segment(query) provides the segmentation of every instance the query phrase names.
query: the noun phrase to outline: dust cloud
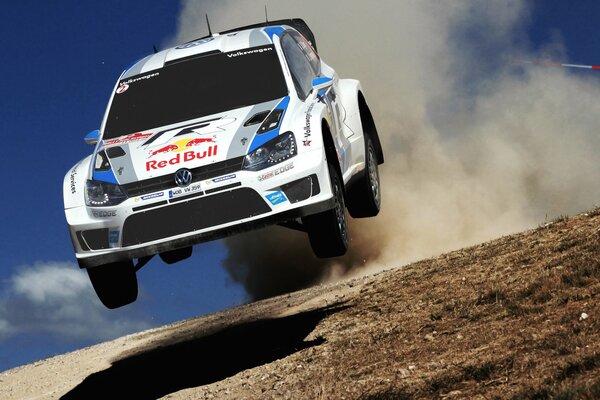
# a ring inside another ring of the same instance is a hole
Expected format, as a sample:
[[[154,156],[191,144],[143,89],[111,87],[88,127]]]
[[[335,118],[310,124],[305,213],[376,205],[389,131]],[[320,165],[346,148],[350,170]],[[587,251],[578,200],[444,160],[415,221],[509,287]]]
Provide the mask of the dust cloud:
[[[542,58],[565,59],[566,50],[558,38],[549,38],[546,44],[533,50],[527,36],[532,3],[523,1],[405,1],[389,0],[373,2],[267,0],[269,19],[304,18],[315,34],[320,55],[343,77],[360,79],[380,133],[386,159],[380,170],[383,189],[382,213],[376,218],[351,221],[351,248],[347,256],[332,260],[318,260],[313,256],[305,234],[276,227],[225,239],[229,254],[223,265],[234,280],[244,285],[251,299],[262,298],[348,275],[389,268],[534,226],[561,215],[583,211],[600,203],[600,136],[597,132],[600,112],[600,79],[592,72],[575,74],[570,71],[542,67],[524,68],[513,63],[515,59]],[[186,41],[207,34],[204,14],[208,12],[213,32],[264,20],[264,1],[187,1],[183,2],[176,42]]]

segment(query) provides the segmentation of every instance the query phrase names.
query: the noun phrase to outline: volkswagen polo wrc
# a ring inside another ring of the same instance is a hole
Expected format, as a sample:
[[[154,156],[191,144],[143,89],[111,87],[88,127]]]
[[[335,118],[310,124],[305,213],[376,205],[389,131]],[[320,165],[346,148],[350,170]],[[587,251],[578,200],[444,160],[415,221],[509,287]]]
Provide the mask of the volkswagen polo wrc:
[[[384,159],[376,128],[358,80],[342,79],[318,55],[313,34],[302,19],[288,19],[249,26],[215,34],[149,55],[125,69],[115,85],[100,129],[87,134],[85,141],[95,146],[94,151],[68,171],[64,180],[64,203],[66,218],[79,265],[87,270],[94,289],[105,306],[116,309],[137,299],[136,271],[157,253],[166,263],[173,263],[189,257],[195,244],[274,224],[305,231],[317,257],[343,256],[348,246],[347,208],[353,218],[376,216],[379,212],[381,196],[378,166]]]

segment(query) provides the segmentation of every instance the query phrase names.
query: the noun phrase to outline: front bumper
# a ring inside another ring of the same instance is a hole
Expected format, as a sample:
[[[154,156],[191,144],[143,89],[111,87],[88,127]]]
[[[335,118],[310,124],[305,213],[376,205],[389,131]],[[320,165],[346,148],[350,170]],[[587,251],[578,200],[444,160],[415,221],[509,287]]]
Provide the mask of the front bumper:
[[[322,151],[312,151],[297,156],[272,168],[259,171],[239,171],[222,176],[212,177],[190,186],[190,193],[174,188],[130,198],[118,206],[97,208],[83,206],[65,210],[76,255],[80,267],[85,268],[120,261],[145,257],[163,252],[229,236],[238,233],[292,220],[333,208],[333,201],[329,183],[328,168]]]

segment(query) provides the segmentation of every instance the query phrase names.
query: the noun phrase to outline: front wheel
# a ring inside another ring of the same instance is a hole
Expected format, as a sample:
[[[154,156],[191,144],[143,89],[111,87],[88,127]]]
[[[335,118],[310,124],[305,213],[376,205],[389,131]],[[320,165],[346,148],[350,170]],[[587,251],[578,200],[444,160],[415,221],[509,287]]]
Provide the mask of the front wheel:
[[[329,172],[331,184],[335,205],[333,209],[317,214],[308,216],[303,218],[303,222],[306,228],[311,246],[316,256],[320,258],[327,258],[341,256],[345,254],[348,248],[348,223],[346,215],[343,188],[341,178],[333,166],[329,163]]]
[[[122,261],[89,268],[87,270],[89,278],[96,293],[100,300],[107,308],[112,309],[118,308],[131,303],[137,299],[138,291],[136,272],[132,261]]]

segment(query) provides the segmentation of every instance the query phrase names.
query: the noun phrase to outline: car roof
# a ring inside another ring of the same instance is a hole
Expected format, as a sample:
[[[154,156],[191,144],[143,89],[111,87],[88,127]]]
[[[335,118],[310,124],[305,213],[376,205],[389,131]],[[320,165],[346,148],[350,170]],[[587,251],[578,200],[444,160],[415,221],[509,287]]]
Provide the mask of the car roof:
[[[206,54],[219,52],[226,53],[259,46],[269,45],[273,43],[272,36],[280,34],[286,27],[292,27],[304,34],[315,48],[314,36],[304,21],[300,19],[288,19],[256,24],[230,30],[196,39],[174,47],[166,49],[150,55],[134,63],[125,70],[120,79],[125,79],[161,68],[165,65],[183,59],[201,54]]]

